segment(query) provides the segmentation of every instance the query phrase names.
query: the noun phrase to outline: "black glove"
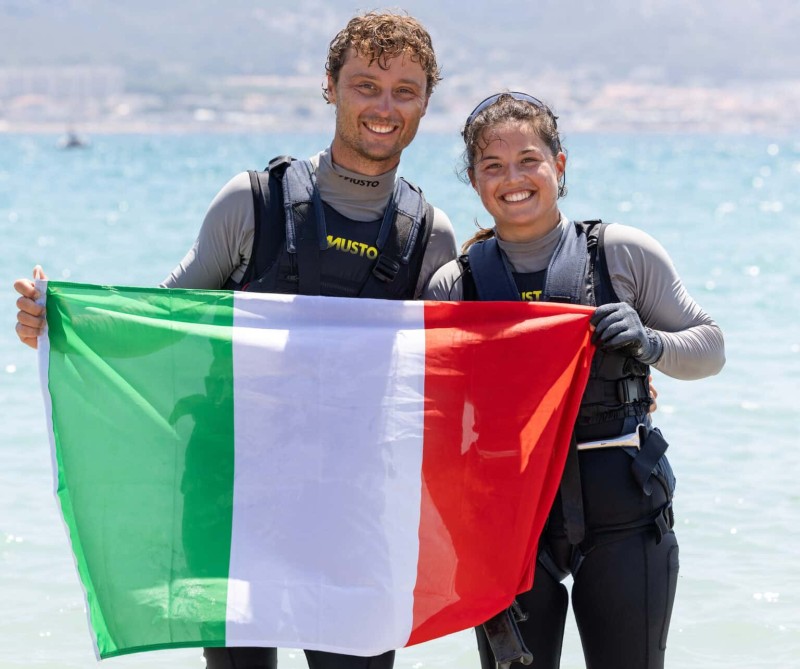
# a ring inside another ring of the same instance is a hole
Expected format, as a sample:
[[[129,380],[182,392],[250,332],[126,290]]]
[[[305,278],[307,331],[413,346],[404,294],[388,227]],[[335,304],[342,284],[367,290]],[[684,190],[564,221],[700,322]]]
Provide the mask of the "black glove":
[[[637,312],[628,303],[613,303],[599,306],[589,322],[596,327],[592,340],[600,349],[609,350],[629,349],[627,352],[633,357],[646,364],[653,364],[660,358],[663,351],[663,341],[657,333],[643,325]]]

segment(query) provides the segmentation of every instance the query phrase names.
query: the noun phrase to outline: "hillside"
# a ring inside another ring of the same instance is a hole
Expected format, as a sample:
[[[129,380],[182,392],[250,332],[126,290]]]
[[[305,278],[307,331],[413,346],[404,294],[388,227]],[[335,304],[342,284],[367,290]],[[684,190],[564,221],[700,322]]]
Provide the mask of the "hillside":
[[[793,0],[704,0],[610,0],[590,5],[583,0],[429,2],[425,0],[407,0],[402,6],[425,22],[431,30],[446,73],[461,76],[502,69],[524,72],[581,70],[600,79],[633,79],[673,83],[717,84],[738,80],[777,80],[797,77],[800,67],[796,36],[800,30],[800,4]],[[250,1],[173,0],[167,3],[144,0],[110,3],[105,0],[0,0],[0,65],[109,64],[123,67],[134,84],[157,72],[190,86],[214,75],[260,73],[315,73],[322,70],[328,40],[358,8],[350,0],[301,0],[276,8]]]

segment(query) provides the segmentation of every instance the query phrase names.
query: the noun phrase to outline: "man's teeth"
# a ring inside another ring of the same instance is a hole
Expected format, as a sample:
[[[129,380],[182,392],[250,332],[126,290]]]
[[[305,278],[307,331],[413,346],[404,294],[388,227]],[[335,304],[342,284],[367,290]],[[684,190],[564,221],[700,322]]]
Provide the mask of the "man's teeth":
[[[509,194],[503,196],[503,199],[508,202],[516,202],[524,200],[532,196],[532,191],[522,191]]]
[[[368,129],[374,132],[381,134],[387,134],[391,132],[395,129],[395,125],[373,124],[367,124]]]

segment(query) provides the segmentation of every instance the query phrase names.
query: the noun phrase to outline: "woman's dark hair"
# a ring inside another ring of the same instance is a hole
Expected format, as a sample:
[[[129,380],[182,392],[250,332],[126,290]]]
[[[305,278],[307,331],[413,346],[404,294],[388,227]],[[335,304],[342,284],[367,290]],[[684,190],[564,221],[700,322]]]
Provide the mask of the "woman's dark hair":
[[[463,181],[470,182],[469,177],[480,154],[492,140],[486,133],[498,125],[511,121],[530,124],[534,131],[548,147],[554,157],[563,150],[557,126],[557,117],[548,106],[540,101],[525,94],[511,93],[498,94],[493,102],[490,98],[478,105],[465,124],[462,134],[465,144],[465,149],[462,155],[462,166],[459,172]],[[479,231],[462,245],[462,253],[466,251],[473,243],[493,237],[494,233],[492,229],[482,228],[478,225]],[[568,191],[565,182],[565,174],[562,174],[559,185],[558,198],[564,197]]]

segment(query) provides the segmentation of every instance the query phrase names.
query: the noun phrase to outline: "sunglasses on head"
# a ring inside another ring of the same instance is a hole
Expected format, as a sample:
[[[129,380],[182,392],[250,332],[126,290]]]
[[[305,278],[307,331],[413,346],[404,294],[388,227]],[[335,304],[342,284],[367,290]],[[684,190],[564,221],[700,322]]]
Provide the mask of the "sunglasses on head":
[[[537,98],[522,92],[510,91],[495,94],[484,99],[475,107],[468,117],[464,127],[463,135],[479,114],[499,100],[502,96],[506,95],[511,97],[515,100],[529,103],[540,109],[544,110],[553,118],[554,124],[556,118],[548,106]]]

